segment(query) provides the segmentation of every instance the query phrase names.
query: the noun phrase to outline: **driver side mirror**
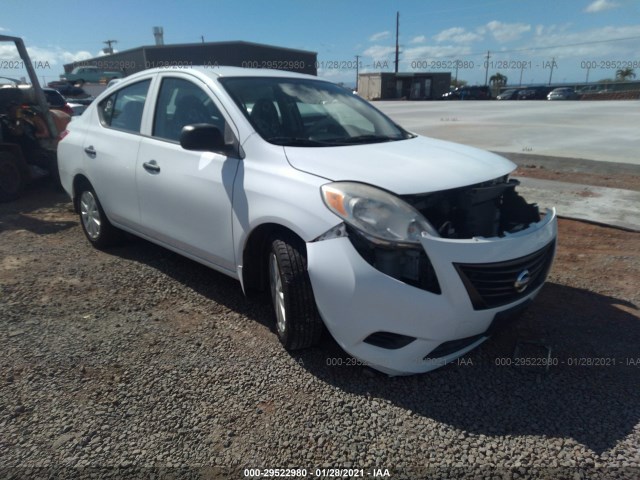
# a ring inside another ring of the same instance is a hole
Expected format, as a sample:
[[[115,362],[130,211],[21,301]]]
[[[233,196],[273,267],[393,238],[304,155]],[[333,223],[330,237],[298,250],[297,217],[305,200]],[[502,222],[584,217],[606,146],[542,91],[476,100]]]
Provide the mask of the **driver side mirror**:
[[[235,149],[233,145],[226,145],[223,134],[217,127],[211,124],[200,123],[200,124],[185,125],[182,129],[180,137],[180,144],[184,149],[194,151],[206,151],[228,155],[234,153]]]

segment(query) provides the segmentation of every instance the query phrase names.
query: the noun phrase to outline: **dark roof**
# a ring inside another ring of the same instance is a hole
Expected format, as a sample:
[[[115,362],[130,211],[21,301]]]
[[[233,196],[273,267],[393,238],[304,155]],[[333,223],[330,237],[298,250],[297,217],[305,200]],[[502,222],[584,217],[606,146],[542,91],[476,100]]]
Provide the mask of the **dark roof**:
[[[115,55],[119,54],[151,49],[158,50],[168,48],[184,47],[193,48],[201,48],[211,46],[227,46],[231,47],[235,46],[244,45],[265,48],[269,48],[287,51],[297,52],[317,55],[317,52],[278,46],[237,40],[239,41],[203,42],[183,43],[179,43],[160,45],[147,45],[136,47],[130,49],[114,52]],[[88,61],[100,59],[104,59],[104,56],[100,56],[85,60],[83,61]]]

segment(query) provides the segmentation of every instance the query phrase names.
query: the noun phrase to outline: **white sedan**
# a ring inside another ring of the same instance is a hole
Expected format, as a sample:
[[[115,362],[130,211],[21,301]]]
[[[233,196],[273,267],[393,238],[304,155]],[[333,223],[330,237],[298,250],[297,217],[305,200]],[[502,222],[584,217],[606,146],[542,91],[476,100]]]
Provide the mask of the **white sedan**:
[[[352,92],[316,77],[280,71],[196,67],[188,69],[155,69],[134,74],[105,91],[63,134],[58,149],[60,178],[78,213],[85,236],[97,248],[108,248],[125,230],[239,279],[245,294],[267,288],[272,294],[277,335],[286,349],[299,349],[316,344],[326,328],[345,351],[363,363],[391,375],[425,372],[443,365],[473,349],[530,302],[543,285],[554,257],[557,228],[555,210],[540,212],[516,193],[517,181],[507,178],[516,165],[500,156],[465,146],[423,137],[408,132]]]

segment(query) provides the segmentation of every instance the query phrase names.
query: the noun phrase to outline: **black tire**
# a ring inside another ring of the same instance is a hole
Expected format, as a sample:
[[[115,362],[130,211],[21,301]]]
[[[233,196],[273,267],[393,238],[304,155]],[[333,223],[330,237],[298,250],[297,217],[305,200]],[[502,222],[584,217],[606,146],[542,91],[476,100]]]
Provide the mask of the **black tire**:
[[[117,243],[121,238],[121,231],[111,225],[103,209],[93,188],[89,184],[84,184],[79,188],[77,196],[79,218],[81,226],[86,237],[93,246],[99,249],[105,249]]]
[[[26,178],[18,160],[15,156],[7,152],[0,152],[0,202],[7,202],[15,200],[20,197],[26,183]]]
[[[268,259],[269,284],[272,302],[276,319],[276,331],[280,341],[287,350],[297,350],[306,348],[316,345],[321,339],[324,329],[324,325],[317,309],[307,269],[307,261],[303,241],[291,234],[280,234],[271,238]]]

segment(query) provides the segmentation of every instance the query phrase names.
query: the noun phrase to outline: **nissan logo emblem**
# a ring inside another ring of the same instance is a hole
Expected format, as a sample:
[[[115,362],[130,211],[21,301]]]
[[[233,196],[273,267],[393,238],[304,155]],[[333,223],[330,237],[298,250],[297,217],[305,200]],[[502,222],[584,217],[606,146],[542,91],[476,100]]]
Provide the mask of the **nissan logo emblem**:
[[[523,270],[525,271],[520,272],[516,279],[514,283],[514,287],[516,291],[520,293],[524,291],[528,286],[531,280],[531,276],[528,270]]]

